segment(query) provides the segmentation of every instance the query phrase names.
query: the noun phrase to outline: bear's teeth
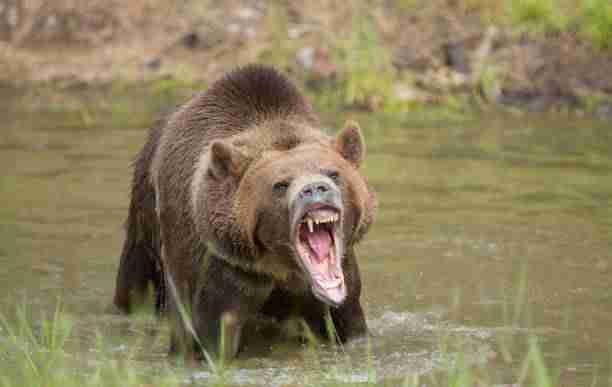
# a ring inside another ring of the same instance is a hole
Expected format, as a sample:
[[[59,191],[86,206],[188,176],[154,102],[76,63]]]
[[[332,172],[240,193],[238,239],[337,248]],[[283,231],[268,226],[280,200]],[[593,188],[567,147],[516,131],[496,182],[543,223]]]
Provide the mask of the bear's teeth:
[[[313,233],[314,231],[313,220],[311,218],[307,218],[307,222],[308,228],[310,233]]]
[[[335,223],[339,218],[339,214],[327,215],[329,216],[319,218],[320,214],[313,214],[315,215],[308,214],[303,221],[303,223],[306,223],[310,232],[314,232],[314,225],[317,225],[329,223]]]
[[[333,215],[323,219],[316,219],[315,222],[316,224],[333,223],[337,220],[337,215]]]

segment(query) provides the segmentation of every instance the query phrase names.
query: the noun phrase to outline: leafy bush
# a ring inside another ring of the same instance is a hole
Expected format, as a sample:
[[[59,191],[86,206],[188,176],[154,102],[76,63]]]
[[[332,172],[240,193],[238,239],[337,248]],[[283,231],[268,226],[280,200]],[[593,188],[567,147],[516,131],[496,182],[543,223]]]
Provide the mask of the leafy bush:
[[[586,0],[584,5],[582,29],[583,33],[591,39],[593,43],[602,48],[612,48],[612,3],[608,0]]]

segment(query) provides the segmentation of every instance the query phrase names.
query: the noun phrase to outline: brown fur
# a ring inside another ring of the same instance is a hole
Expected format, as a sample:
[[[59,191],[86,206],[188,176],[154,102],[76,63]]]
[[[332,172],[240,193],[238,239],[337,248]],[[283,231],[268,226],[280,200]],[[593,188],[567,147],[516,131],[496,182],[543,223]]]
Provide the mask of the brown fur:
[[[270,188],[280,179],[319,173],[326,168],[337,170],[345,209],[344,226],[345,256],[342,264],[349,295],[343,305],[330,311],[341,339],[365,333],[366,327],[359,300],[361,286],[353,246],[364,235],[372,221],[376,199],[358,170],[365,153],[361,132],[356,124],[348,124],[334,139],[320,131],[318,121],[311,108],[294,86],[274,70],[260,66],[249,66],[230,73],[174,112],[152,131],[136,162],[126,237],[117,278],[115,305],[126,311],[144,298],[148,284],[152,282],[157,292],[159,308],[167,304],[170,316],[174,321],[173,349],[190,351],[189,339],[180,320],[176,304],[177,298],[191,308],[196,331],[206,345],[215,348],[220,324],[231,316],[232,330],[238,336],[229,338],[232,343],[239,343],[240,328],[250,316],[261,313],[281,319],[294,315],[302,317],[317,331],[322,331],[325,306],[310,294],[301,269],[288,255],[288,215],[286,209],[287,197],[275,197]],[[171,292],[171,283],[176,284],[176,298]]]

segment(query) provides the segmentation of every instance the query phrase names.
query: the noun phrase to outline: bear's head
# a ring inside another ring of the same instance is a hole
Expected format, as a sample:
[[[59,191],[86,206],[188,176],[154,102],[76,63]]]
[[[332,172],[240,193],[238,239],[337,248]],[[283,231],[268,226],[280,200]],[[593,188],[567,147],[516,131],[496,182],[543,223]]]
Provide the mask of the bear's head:
[[[255,157],[245,148],[221,141],[215,141],[210,145],[208,166],[206,212],[202,216],[208,219],[207,241],[213,241],[215,249],[235,264],[284,280],[299,278],[308,285],[317,298],[331,305],[340,305],[347,295],[342,264],[344,255],[365,233],[372,222],[376,199],[359,170],[365,155],[365,144],[359,126],[349,122],[334,138],[323,135],[291,140],[278,147],[267,147]]]

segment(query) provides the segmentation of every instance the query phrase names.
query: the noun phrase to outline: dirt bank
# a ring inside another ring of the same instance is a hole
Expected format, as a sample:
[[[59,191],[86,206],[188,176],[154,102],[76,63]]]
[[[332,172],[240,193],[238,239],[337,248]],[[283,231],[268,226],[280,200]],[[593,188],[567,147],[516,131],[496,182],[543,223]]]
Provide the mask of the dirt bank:
[[[103,8],[95,1],[37,1],[5,0],[0,10],[0,80],[14,84],[46,82],[101,84],[117,81],[137,82],[171,78],[189,82],[207,81],[237,64],[252,62],[273,63],[303,80],[307,86],[318,88],[326,85],[343,90],[339,97],[343,103],[377,109],[389,102],[415,105],[469,100],[536,111],[576,109],[612,120],[612,50],[597,47],[574,28],[536,31],[482,17],[484,12],[476,0],[380,1],[368,6],[354,1],[349,5],[327,0],[315,0],[306,5],[292,1],[275,3],[259,1],[187,1],[177,5],[167,5],[159,0],[138,0],[127,5],[111,0]]]

